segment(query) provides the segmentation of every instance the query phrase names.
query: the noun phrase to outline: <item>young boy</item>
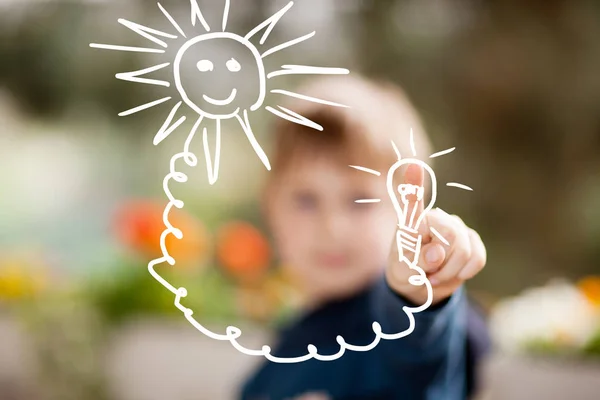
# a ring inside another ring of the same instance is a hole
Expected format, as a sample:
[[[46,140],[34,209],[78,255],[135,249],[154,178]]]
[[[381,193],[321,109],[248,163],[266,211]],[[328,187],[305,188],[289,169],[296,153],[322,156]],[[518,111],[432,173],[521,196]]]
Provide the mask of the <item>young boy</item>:
[[[282,261],[300,281],[309,300],[303,313],[294,323],[282,330],[271,354],[278,357],[298,357],[308,354],[307,346],[313,344],[321,355],[336,354],[341,347],[335,338],[340,334],[349,345],[368,345],[374,340],[373,322],[379,322],[384,333],[403,332],[409,325],[409,318],[402,308],[424,305],[428,298],[426,285],[412,286],[407,279],[416,272],[400,261],[395,240],[398,220],[386,189],[386,172],[398,159],[392,140],[401,155],[412,156],[409,133],[412,127],[419,158],[429,161],[430,149],[417,114],[399,90],[354,77],[318,79],[297,91],[301,94],[344,104],[346,108],[299,100],[285,106],[324,127],[323,132],[283,121],[274,128],[275,146],[264,199],[265,211]],[[433,303],[427,310],[414,314],[415,326],[411,335],[395,340],[382,340],[370,351],[346,351],[342,357],[332,361],[311,360],[298,363],[274,363],[267,360],[243,388],[241,398],[245,400],[326,400],[381,400],[408,399],[456,400],[466,398],[472,382],[472,341],[467,340],[469,308],[462,284],[484,268],[487,253],[480,237],[457,217],[436,209],[426,214],[419,229],[423,241],[419,264],[433,286]],[[412,166],[403,171],[404,183],[425,187],[423,168]],[[349,166],[362,166],[381,172],[380,177]],[[360,199],[383,199],[378,203],[356,203]],[[475,339],[486,339],[484,328],[473,335]],[[431,228],[442,234],[448,245],[432,233]],[[416,218],[424,210],[420,200]]]

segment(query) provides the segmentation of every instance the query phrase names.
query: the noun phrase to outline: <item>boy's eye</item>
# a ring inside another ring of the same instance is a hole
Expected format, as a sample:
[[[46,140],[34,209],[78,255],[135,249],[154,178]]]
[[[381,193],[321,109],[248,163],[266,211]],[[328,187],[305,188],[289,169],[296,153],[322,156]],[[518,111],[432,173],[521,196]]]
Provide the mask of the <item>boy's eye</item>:
[[[316,196],[310,193],[303,192],[305,193],[300,192],[294,195],[294,203],[297,207],[301,209],[308,210],[316,208],[318,201]]]

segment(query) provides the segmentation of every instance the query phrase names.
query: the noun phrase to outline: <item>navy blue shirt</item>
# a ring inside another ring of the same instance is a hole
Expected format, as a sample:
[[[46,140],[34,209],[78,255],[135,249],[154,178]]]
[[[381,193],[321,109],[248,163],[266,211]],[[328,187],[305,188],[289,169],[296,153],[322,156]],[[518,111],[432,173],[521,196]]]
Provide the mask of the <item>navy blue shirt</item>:
[[[327,393],[333,400],[440,400],[461,400],[466,398],[470,381],[468,371],[473,371],[474,358],[469,356],[467,343],[468,309],[466,295],[462,287],[448,299],[422,312],[414,314],[416,323],[414,331],[406,337],[395,340],[381,340],[375,348],[367,352],[346,350],[343,356],[333,361],[321,361],[313,359],[299,363],[276,363],[264,360],[257,372],[245,383],[239,396],[243,400],[286,400],[311,392]],[[322,355],[335,354],[340,350],[336,339],[337,335],[342,335],[348,344],[369,345],[375,337],[372,327],[374,321],[379,322],[384,333],[395,333],[404,331],[409,325],[408,317],[403,310],[403,306],[415,307],[390,289],[384,276],[372,285],[354,296],[330,302],[315,310],[300,317],[292,324],[280,332],[279,341],[273,348],[272,355],[279,357],[297,357],[307,354],[307,345],[314,344]],[[483,331],[476,334],[480,336],[487,334]]]

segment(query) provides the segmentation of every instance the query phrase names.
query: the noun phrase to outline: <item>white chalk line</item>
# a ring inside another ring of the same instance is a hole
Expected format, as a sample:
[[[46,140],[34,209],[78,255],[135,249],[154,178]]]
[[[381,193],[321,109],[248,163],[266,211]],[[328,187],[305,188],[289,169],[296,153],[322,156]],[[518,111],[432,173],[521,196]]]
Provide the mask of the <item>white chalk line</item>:
[[[281,118],[285,119],[291,122],[304,126],[312,128],[316,130],[322,131],[324,130],[322,126],[309,119],[286,108],[281,106],[277,106],[285,112],[277,110],[270,106],[266,106],[266,110]]]
[[[365,167],[350,165],[350,167],[360,171],[366,172],[373,175],[380,176],[381,176],[381,172],[371,169]]]
[[[221,124],[220,120],[216,120],[216,125],[217,129],[216,130],[215,143],[216,141],[215,160],[213,165],[211,161],[210,147],[208,141],[208,135],[206,126],[203,130],[203,140],[204,150],[208,174],[209,180],[209,185],[214,185],[218,178],[220,160],[221,146]]]
[[[217,100],[210,97],[205,94],[203,94],[203,99],[211,104],[219,106],[224,106],[232,103],[237,95],[237,90],[235,87],[230,94],[227,99],[221,100]]]
[[[230,0],[225,0],[225,6],[223,15],[222,26],[222,31],[225,32],[227,27],[230,9]]]
[[[159,99],[136,107],[122,112],[117,115],[121,116],[127,116],[147,109],[163,103],[170,100],[172,98],[170,97],[166,97]]]
[[[448,154],[452,152],[457,148],[455,147],[449,149],[434,153],[435,154],[430,155],[430,158],[435,158]]]
[[[154,145],[158,145],[160,143],[165,139],[178,127],[186,120],[186,116],[182,116],[174,125],[169,126],[171,123],[175,115],[182,103],[182,100],[173,107],[170,113],[164,123],[159,130],[155,136],[153,143]]]
[[[159,45],[164,48],[168,47],[167,43],[149,34],[149,33],[153,33],[155,35],[172,39],[176,39],[177,36],[170,34],[151,28],[147,27],[131,21],[125,19],[119,18],[118,22],[141,36]]]
[[[454,187],[470,191],[474,191],[473,190],[471,187],[458,183],[451,182],[446,184],[448,185],[446,186],[453,187]]]
[[[185,38],[187,38],[186,34],[184,32],[180,26],[176,21],[164,7],[158,2],[157,4],[159,8],[163,14],[181,35]]]
[[[443,235],[433,227],[430,226],[429,228],[432,233],[441,241],[446,245],[449,246],[450,244],[448,240],[443,237]]]
[[[259,32],[266,27],[267,28],[260,41],[260,44],[263,45],[276,25],[286,12],[290,10],[295,3],[291,0],[285,7],[275,14],[257,26],[248,33],[244,38],[248,40]]]
[[[298,44],[307,40],[315,36],[316,30],[308,34],[289,41],[274,47],[264,52],[261,56],[263,59],[275,53]]]
[[[413,157],[416,157],[417,155],[415,144],[414,137],[413,129],[411,127],[410,132],[410,144],[412,152]]]
[[[267,156],[254,135],[249,121],[248,115],[248,111],[244,109],[244,121],[238,114],[236,116],[251,145],[255,152],[263,163],[267,170],[271,170],[270,162]]]
[[[304,66],[300,65],[283,65],[281,70],[276,71],[272,72],[267,75],[267,80],[278,76],[289,75],[310,74],[319,75],[344,75],[349,74],[349,70],[343,68],[325,67]]]
[[[196,26],[196,21],[199,20],[206,31],[206,32],[210,32],[210,27],[206,21],[203,15],[197,2],[197,0],[190,0],[191,2],[191,22],[194,27]]]
[[[165,53],[165,50],[159,49],[146,48],[136,47],[124,46],[92,43],[91,42],[90,47],[94,48],[110,50],[123,51],[133,52],[148,53]]]
[[[276,94],[281,94],[286,96],[300,99],[316,103],[318,103],[335,107],[348,108],[350,107],[339,103],[329,101],[300,94],[292,92],[285,90],[276,89],[271,91],[271,93]]]
[[[401,237],[402,235],[402,239],[407,239],[416,243],[418,241],[417,238],[416,238],[402,230],[399,230],[399,233]]]
[[[159,70],[164,68],[170,65],[169,62],[154,66],[140,70],[116,74],[115,77],[120,80],[148,84],[161,86],[170,87],[170,82],[162,80],[158,80],[143,78],[139,78],[139,76]]]
[[[412,233],[418,233],[418,231],[403,224],[398,224],[398,228],[407,232]]]
[[[408,246],[408,248],[412,249],[416,248],[416,242],[411,242],[413,241],[406,240],[403,238],[400,239],[403,245]]]
[[[409,226],[413,227],[414,219],[416,212],[418,208],[418,201],[419,203],[418,199],[413,206],[412,212],[411,215],[409,222]]]
[[[401,154],[397,146],[393,140],[392,139],[391,143],[394,151],[397,156],[397,159],[399,160],[403,159],[402,158]]]

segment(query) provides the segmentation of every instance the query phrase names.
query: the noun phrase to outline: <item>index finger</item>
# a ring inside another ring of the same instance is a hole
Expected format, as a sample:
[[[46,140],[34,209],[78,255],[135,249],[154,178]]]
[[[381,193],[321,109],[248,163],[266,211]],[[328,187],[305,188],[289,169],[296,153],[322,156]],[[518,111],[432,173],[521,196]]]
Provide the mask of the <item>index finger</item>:
[[[410,164],[407,168],[404,175],[404,183],[406,184],[415,186],[415,190],[414,194],[409,194],[406,196],[408,203],[406,210],[405,223],[408,227],[416,230],[418,228],[416,225],[424,210],[424,175],[425,175],[423,167],[417,164]]]

